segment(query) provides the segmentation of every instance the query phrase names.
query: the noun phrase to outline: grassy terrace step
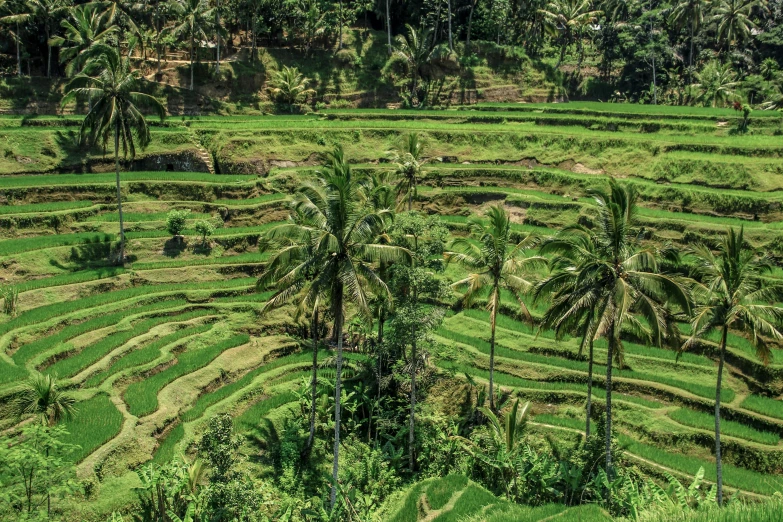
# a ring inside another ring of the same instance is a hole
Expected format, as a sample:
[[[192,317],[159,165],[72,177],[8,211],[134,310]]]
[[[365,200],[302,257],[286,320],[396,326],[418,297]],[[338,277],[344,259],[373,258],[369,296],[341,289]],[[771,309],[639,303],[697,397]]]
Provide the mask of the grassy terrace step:
[[[61,202],[52,202],[32,204],[14,205],[4,205],[0,206],[0,215],[39,213],[53,212],[67,210],[88,208],[94,206],[93,202],[89,201],[65,201]]]
[[[83,283],[87,282],[119,276],[126,273],[126,269],[122,267],[106,267],[102,268],[83,270],[71,273],[66,273],[19,283],[15,285],[20,293],[45,288]]]
[[[63,423],[69,434],[62,442],[81,446],[68,456],[68,459],[74,462],[79,462],[96,449],[110,440],[120,432],[123,422],[123,416],[107,395],[102,393],[97,393],[92,398],[76,403],[76,413],[71,420],[67,420]]]
[[[721,424],[721,430],[723,434],[768,445],[777,445],[780,439],[778,434],[757,430],[740,423],[722,419]],[[681,424],[692,427],[704,430],[714,430],[715,426],[715,416],[709,414],[692,410],[685,408],[680,408],[669,413],[669,417]]]
[[[154,222],[156,221],[165,222],[169,212],[149,213],[145,213],[123,212],[123,219],[127,227],[134,222]],[[111,212],[91,216],[84,220],[86,222],[119,222],[119,212]],[[191,212],[187,217],[187,221],[202,219],[209,219],[213,217],[209,214],[205,213]]]
[[[157,394],[165,386],[176,379],[207,365],[220,354],[226,350],[240,346],[249,342],[251,338],[246,334],[237,334],[228,339],[207,347],[192,351],[185,351],[177,356],[177,362],[164,370],[142,380],[135,382],[128,386],[123,396],[131,414],[140,417],[151,413],[157,410],[158,406]]]
[[[202,183],[228,185],[255,183],[258,178],[256,175],[218,174],[191,172],[121,172],[121,184],[152,182],[179,183]],[[115,173],[91,173],[89,174],[20,175],[16,176],[0,176],[0,189],[78,185],[82,186],[101,185],[115,185]]]
[[[198,266],[221,265],[244,264],[255,264],[262,263],[268,255],[254,252],[220,257],[208,257],[200,259],[177,261],[141,262],[136,262],[132,265],[134,270],[151,270]]]
[[[98,342],[84,348],[74,355],[70,355],[47,368],[47,372],[62,378],[71,377],[93,364],[115,349],[120,347],[134,338],[149,332],[153,327],[172,322],[184,322],[213,312],[207,309],[202,309],[175,315],[164,315],[139,321],[129,330],[120,330],[102,338]]]
[[[675,452],[669,452],[652,445],[638,441],[627,435],[620,433],[618,437],[620,444],[628,453],[642,458],[664,467],[689,475],[693,477],[701,466],[705,469],[705,479],[712,482],[716,480],[714,461]],[[779,476],[760,473],[725,463],[723,463],[724,482],[727,486],[762,495],[772,495],[778,491],[783,491],[783,476]],[[578,427],[573,419],[565,419],[553,416],[546,418],[548,424],[584,431],[584,424],[580,422]]]
[[[167,346],[175,344],[190,337],[205,334],[213,328],[214,324],[209,323],[201,325],[186,327],[168,335],[162,337],[142,347],[126,352],[111,363],[109,367],[91,376],[84,384],[87,388],[98,386],[111,376],[126,370],[150,363],[162,355],[162,350]],[[204,312],[210,312],[206,308]]]
[[[783,420],[783,400],[778,399],[774,399],[756,395],[750,395],[742,401],[741,406],[743,408],[770,417]]]

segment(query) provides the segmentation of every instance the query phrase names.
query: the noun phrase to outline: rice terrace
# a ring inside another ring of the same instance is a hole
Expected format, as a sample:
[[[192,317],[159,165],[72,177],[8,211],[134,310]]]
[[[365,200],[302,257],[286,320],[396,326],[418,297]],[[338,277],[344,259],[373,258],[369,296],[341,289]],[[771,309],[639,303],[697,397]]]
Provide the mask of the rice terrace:
[[[0,0],[0,520],[86,522],[340,521],[445,522],[783,522],[783,5],[775,0],[597,1],[438,0],[423,2],[157,0],[145,5],[117,1]]]

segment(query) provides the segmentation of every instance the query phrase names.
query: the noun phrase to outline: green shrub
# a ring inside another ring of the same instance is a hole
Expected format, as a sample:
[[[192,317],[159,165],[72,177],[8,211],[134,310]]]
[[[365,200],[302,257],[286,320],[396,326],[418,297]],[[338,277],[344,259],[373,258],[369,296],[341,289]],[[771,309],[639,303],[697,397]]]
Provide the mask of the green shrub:
[[[178,210],[174,209],[168,213],[166,222],[167,230],[172,236],[180,236],[185,229],[187,217],[190,213],[190,210]]]

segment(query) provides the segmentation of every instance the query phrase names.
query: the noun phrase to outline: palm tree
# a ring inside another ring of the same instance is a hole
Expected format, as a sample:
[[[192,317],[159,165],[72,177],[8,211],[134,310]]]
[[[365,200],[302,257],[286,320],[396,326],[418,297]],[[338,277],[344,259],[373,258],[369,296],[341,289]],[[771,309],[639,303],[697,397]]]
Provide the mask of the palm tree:
[[[123,157],[135,157],[136,146],[143,148],[149,144],[151,138],[149,128],[140,108],[147,108],[157,114],[162,121],[165,116],[165,110],[159,101],[150,95],[134,91],[141,73],[132,70],[128,59],[121,57],[115,48],[104,45],[94,46],[93,57],[87,64],[84,71],[72,79],[66,87],[66,94],[62,102],[63,106],[78,97],[87,97],[94,101],[92,106],[82,123],[80,129],[80,138],[83,143],[94,145],[100,142],[105,152],[109,140],[113,137],[117,196],[120,230],[120,246],[118,263],[124,263],[125,234],[123,221],[119,163],[119,151],[122,146]]]
[[[693,289],[696,305],[691,321],[692,335],[683,345],[683,349],[689,348],[712,332],[720,331],[719,356],[715,405],[715,447],[717,486],[717,502],[721,506],[723,495],[720,426],[721,387],[728,332],[732,330],[745,334],[756,347],[758,357],[767,365],[771,357],[766,339],[778,341],[783,338],[779,325],[783,317],[783,309],[775,305],[783,296],[783,287],[762,276],[770,272],[773,267],[767,259],[758,257],[744,242],[744,231],[741,227],[739,232],[730,228],[718,247],[717,256],[708,248],[702,245],[692,249],[697,259],[696,278],[701,282],[695,284]]]
[[[425,29],[417,30],[409,24],[406,24],[407,32],[407,36],[403,35],[396,36],[397,43],[397,47],[394,54],[403,60],[407,64],[409,72],[411,75],[411,86],[410,97],[412,104],[416,90],[422,67],[426,65],[433,59],[434,48],[431,44],[432,40],[429,36],[429,31]]]
[[[281,70],[275,72],[270,82],[270,90],[271,94],[290,106],[291,113],[298,103],[306,101],[308,96],[315,94],[314,90],[307,87],[310,80],[301,73],[297,67],[289,67],[284,65]]]
[[[469,220],[472,238],[477,244],[466,238],[456,238],[452,244],[452,251],[444,254],[447,262],[455,262],[472,272],[467,277],[454,283],[453,288],[466,288],[462,300],[464,305],[469,306],[473,299],[482,291],[489,291],[487,308],[490,313],[490,347],[489,380],[490,409],[495,410],[494,395],[494,359],[496,320],[501,304],[501,291],[505,290],[513,294],[519,302],[523,314],[529,318],[530,314],[522,298],[522,294],[530,290],[534,286],[522,276],[531,265],[545,263],[542,257],[523,257],[523,252],[535,245],[534,236],[528,235],[516,245],[512,240],[510,216],[501,205],[489,207],[485,214],[488,219],[488,224],[474,217]]]
[[[670,20],[675,27],[682,27],[688,24],[690,32],[689,42],[690,46],[689,61],[688,84],[690,84],[693,65],[694,45],[694,38],[696,30],[700,26],[704,19],[704,14],[708,0],[684,0],[675,3],[670,15]]]
[[[37,415],[42,423],[48,426],[52,426],[62,421],[72,418],[76,411],[74,398],[60,390],[54,377],[47,375],[35,374],[22,384],[15,399],[14,408],[17,415]]]
[[[130,29],[132,33],[137,34],[142,33],[136,22],[133,10],[135,6],[126,0],[95,0],[84,4],[102,10],[103,23],[107,26],[118,25],[118,35],[116,41],[116,45],[118,52],[122,41],[125,26]]]
[[[172,4],[178,22],[173,29],[174,35],[184,35],[188,37],[190,42],[190,90],[194,90],[194,66],[195,42],[198,37],[199,41],[208,39],[207,33],[213,24],[212,17],[214,13],[214,9],[210,8],[207,0],[178,0]]]
[[[543,16],[551,30],[561,33],[561,48],[559,57],[556,67],[560,66],[564,58],[567,48],[576,40],[579,52],[579,62],[580,66],[583,59],[582,31],[602,13],[598,10],[591,10],[591,0],[550,0],[544,9],[540,9],[539,13]]]
[[[17,76],[22,76],[21,59],[21,29],[20,24],[24,24],[29,20],[31,15],[28,10],[26,2],[19,0],[9,0],[0,5],[7,14],[4,16],[0,17],[0,24],[7,26],[14,27],[14,30],[8,29],[9,33],[14,39],[16,49],[17,65]]]
[[[752,11],[761,4],[761,0],[720,0],[713,10],[712,19],[716,24],[718,41],[726,45],[729,50],[736,44],[744,40],[756,26],[755,22],[751,18]]]
[[[56,23],[71,7],[66,0],[27,0],[27,4],[29,12],[32,18],[40,19],[43,22],[47,45],[47,78],[51,78],[51,50],[53,45],[51,41],[51,34]]]
[[[397,190],[398,194],[407,195],[407,210],[412,211],[412,198],[416,196],[418,179],[421,174],[421,168],[427,161],[422,158],[424,148],[419,138],[418,134],[414,132],[409,134],[402,139],[400,146],[387,152],[389,159],[395,166],[395,171],[399,178],[397,185]]]
[[[676,333],[673,329],[670,310],[665,303],[672,303],[689,313],[690,304],[687,292],[674,276],[666,274],[661,265],[663,254],[642,244],[636,225],[636,208],[637,194],[633,187],[622,185],[610,179],[610,192],[590,191],[598,205],[595,226],[592,231],[580,226],[569,227],[542,245],[541,254],[553,254],[561,257],[560,268],[546,284],[546,288],[554,293],[552,306],[546,313],[548,322],[558,328],[578,327],[585,320],[589,325],[581,333],[587,332],[588,341],[603,337],[608,342],[606,380],[606,473],[612,475],[611,425],[612,419],[612,365],[615,360],[622,361],[622,346],[621,332],[625,329],[636,337],[658,346],[676,341]]]
[[[708,104],[712,107],[716,107],[723,106],[736,98],[735,88],[739,85],[736,74],[730,64],[714,61],[705,65],[701,72],[697,74],[698,83],[692,85],[691,88],[699,91],[699,98],[703,103]]]
[[[399,247],[373,243],[392,215],[390,210],[376,211],[367,205],[367,179],[353,174],[340,146],[326,157],[326,164],[317,174],[316,179],[301,186],[294,197],[296,208],[303,218],[303,223],[293,222],[278,226],[269,235],[272,239],[288,241],[292,246],[286,254],[292,267],[296,260],[301,267],[289,271],[288,280],[295,281],[307,266],[307,259],[314,259],[318,264],[318,273],[314,275],[309,285],[328,296],[334,319],[334,336],[337,342],[335,385],[335,430],[331,503],[335,507],[339,460],[343,350],[343,328],[345,320],[345,306],[349,301],[364,317],[370,317],[371,313],[368,305],[370,292],[391,299],[388,288],[378,275],[374,263],[408,260],[410,256],[406,250]]]
[[[101,16],[93,6],[82,5],[74,8],[71,14],[71,20],[62,20],[61,25],[65,31],[65,35],[52,38],[51,45],[61,47],[59,55],[61,63],[67,63],[65,70],[67,76],[74,76],[82,67],[87,57],[91,54],[91,50],[95,45],[106,44],[107,38],[116,31],[116,25],[104,29]]]

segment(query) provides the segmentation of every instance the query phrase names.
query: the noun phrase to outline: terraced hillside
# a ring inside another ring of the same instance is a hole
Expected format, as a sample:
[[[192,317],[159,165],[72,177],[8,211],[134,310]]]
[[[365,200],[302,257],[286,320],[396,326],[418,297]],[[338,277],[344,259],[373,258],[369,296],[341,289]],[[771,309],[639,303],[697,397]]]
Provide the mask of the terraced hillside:
[[[152,128],[152,145],[121,175],[129,257],[124,267],[111,266],[108,260],[118,229],[113,176],[100,150],[85,156],[74,143],[79,121],[72,117],[0,118],[0,277],[6,290],[18,291],[18,307],[0,321],[0,396],[9,397],[21,381],[37,372],[54,375],[76,396],[79,414],[65,424],[80,449],[72,455],[81,478],[101,485],[91,501],[67,506],[75,519],[100,519],[134,500],[135,469],[147,461],[166,462],[189,449],[213,413],[230,412],[238,431],[252,439],[266,415],[278,421],[289,414],[312,358],[312,345],[301,341],[289,307],[261,316],[268,294],[256,292],[256,279],[267,256],[257,246],[265,231],[288,218],[287,197],[311,173],[321,154],[341,143],[358,172],[388,171],[385,152],[403,135],[415,130],[424,141],[428,163],[413,207],[438,216],[454,237],[465,235],[467,218],[498,202],[511,213],[515,230],[545,237],[572,223],[591,223],[596,203],[586,195],[613,176],[639,188],[646,240],[679,248],[716,237],[729,226],[745,226],[747,240],[780,260],[783,254],[783,118],[779,113],[755,112],[748,133],[737,133],[734,111],[578,103],[557,105],[480,105],[445,111],[331,110],[308,116],[210,117],[167,122]],[[713,434],[717,336],[679,357],[673,352],[626,342],[624,367],[615,370],[616,428],[628,462],[655,478],[671,474],[688,480],[703,466],[707,481],[714,481]],[[724,382],[724,480],[727,488],[755,501],[783,490],[783,346],[773,345],[770,364],[762,364],[748,340],[731,333]],[[582,432],[588,362],[575,339],[558,340],[524,322],[512,297],[504,296],[505,307],[497,325],[495,380],[505,393],[532,401],[531,430],[566,438]],[[460,309],[456,293],[443,303],[451,308],[436,334],[430,366],[457,389],[487,381],[490,324],[480,298],[472,309]],[[415,512],[422,493],[429,498],[427,520],[458,520],[488,493],[468,483],[438,491],[428,484],[400,509]],[[190,209],[183,242],[165,231],[166,214],[173,209]],[[601,399],[607,345],[595,343],[593,399]],[[202,243],[193,226],[205,218],[220,224],[208,243]],[[579,513],[540,510],[556,520],[579,520]],[[487,520],[502,520],[509,505],[486,511]],[[444,277],[457,281],[465,272],[450,264]],[[547,304],[528,302],[535,322]],[[519,520],[537,520],[536,513],[519,511]],[[12,431],[17,420],[6,418],[0,428]],[[366,356],[349,352],[349,358],[359,363]],[[398,513],[391,520],[416,520]],[[769,277],[783,278],[780,266]]]

